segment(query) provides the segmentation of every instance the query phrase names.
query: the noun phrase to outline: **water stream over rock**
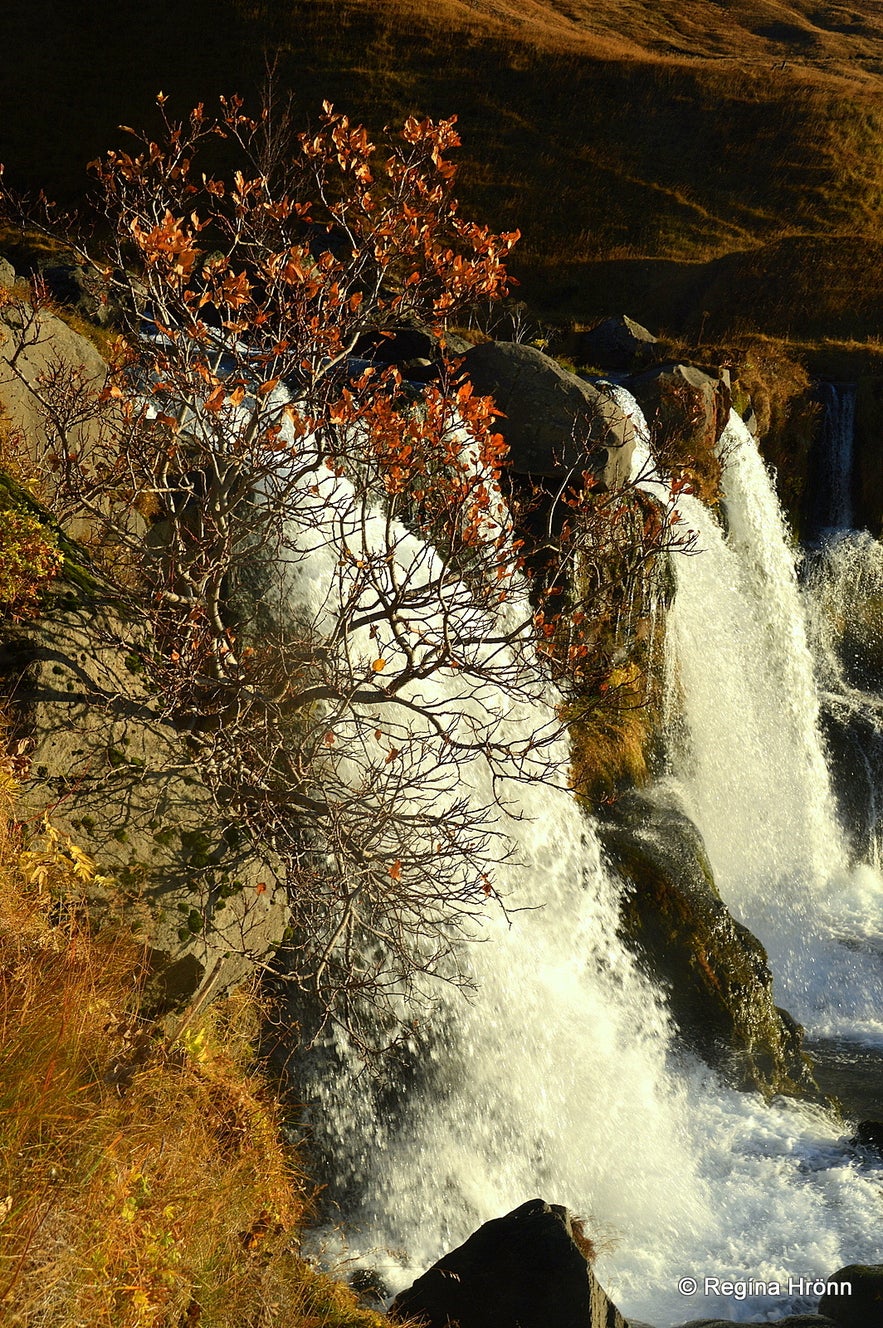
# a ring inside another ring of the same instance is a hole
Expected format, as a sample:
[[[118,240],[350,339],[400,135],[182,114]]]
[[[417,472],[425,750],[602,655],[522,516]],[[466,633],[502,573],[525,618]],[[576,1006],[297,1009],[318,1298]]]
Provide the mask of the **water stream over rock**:
[[[595,829],[557,775],[548,782],[512,782],[497,816],[515,851],[497,870],[510,915],[490,910],[468,955],[476,993],[436,990],[434,1012],[414,1031],[415,1068],[388,1092],[381,1110],[343,1036],[330,1039],[314,1083],[317,1126],[339,1164],[350,1252],[383,1272],[395,1290],[482,1223],[538,1194],[589,1218],[604,1235],[597,1274],[623,1312],[663,1327],[705,1314],[744,1319],[815,1307],[813,1297],[787,1291],[790,1279],[826,1276],[845,1263],[877,1260],[883,1165],[844,1146],[841,1124],[820,1108],[785,1100],[774,1103],[724,1088],[711,1072],[677,1049],[664,1005],[616,934],[619,884],[602,857]],[[705,839],[719,889],[732,911],[761,936],[770,953],[782,1000],[817,1031],[875,1039],[883,1033],[879,933],[882,883],[872,868],[850,869],[828,782],[814,677],[793,558],[768,476],[747,432],[734,419],[729,427],[726,479],[728,533],[695,499],[683,500],[683,518],[699,532],[699,552],[677,560],[678,589],[668,634],[674,706],[683,716],[669,774]],[[558,700],[550,684],[531,707],[514,708],[501,696],[465,697],[458,679],[439,676],[420,685],[434,706],[496,711],[498,736],[517,742]],[[781,1294],[702,1295],[704,1277],[780,1281]],[[320,617],[329,570],[314,559],[297,592]],[[477,759],[463,771],[468,794],[484,807],[493,801],[484,764]],[[398,541],[397,558],[426,557],[412,537]],[[677,1288],[683,1277],[698,1278],[701,1294],[687,1299]]]

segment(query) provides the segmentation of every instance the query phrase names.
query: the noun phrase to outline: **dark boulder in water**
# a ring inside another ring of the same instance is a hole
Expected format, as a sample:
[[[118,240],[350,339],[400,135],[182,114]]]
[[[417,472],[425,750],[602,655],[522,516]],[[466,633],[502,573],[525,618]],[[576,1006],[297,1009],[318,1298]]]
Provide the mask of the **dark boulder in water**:
[[[883,1328],[883,1264],[871,1265],[850,1265],[840,1269],[827,1280],[829,1291],[821,1298],[819,1312],[828,1315],[839,1328]]]
[[[853,1146],[860,1147],[879,1153],[883,1158],[883,1122],[872,1120],[863,1120],[857,1125],[856,1132],[851,1141]]]
[[[758,939],[731,916],[717,891],[700,832],[672,800],[633,791],[608,810],[598,828],[610,860],[627,885],[621,907],[620,933],[653,981],[667,993],[671,1013],[685,1044],[737,1088],[772,1093],[817,1094],[807,1058],[801,1053],[802,1031],[788,1014],[775,1006],[766,952]]]
[[[389,1314],[394,1320],[414,1319],[428,1328],[446,1328],[455,1323],[461,1328],[629,1328],[600,1286],[579,1243],[580,1233],[566,1209],[534,1198],[503,1217],[485,1223],[459,1247],[444,1256],[394,1301]]]

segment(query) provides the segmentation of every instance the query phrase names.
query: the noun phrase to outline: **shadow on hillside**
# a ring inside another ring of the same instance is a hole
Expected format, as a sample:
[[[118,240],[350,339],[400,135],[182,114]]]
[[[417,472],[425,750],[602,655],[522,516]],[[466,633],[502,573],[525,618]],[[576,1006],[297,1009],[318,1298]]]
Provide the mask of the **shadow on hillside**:
[[[523,274],[522,294],[538,307],[581,322],[609,314],[625,312],[654,331],[664,329],[696,342],[754,330],[788,339],[808,340],[861,341],[883,337],[883,309],[879,297],[879,274],[883,267],[883,245],[858,237],[834,238],[795,236],[753,249],[731,253],[704,263],[638,257],[550,266],[544,270]]]

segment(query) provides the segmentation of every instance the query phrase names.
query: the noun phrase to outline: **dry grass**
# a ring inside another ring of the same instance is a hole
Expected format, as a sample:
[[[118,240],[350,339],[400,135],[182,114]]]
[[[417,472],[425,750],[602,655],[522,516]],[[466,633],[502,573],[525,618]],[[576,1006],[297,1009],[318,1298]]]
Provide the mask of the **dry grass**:
[[[569,727],[571,763],[570,782],[579,799],[590,808],[613,800],[627,788],[644,785],[650,778],[654,752],[659,736],[659,698],[655,693],[652,682],[633,664],[611,670],[603,693],[589,695],[572,704],[565,714]]]
[[[309,1188],[280,1144],[276,1111],[265,1083],[250,1067],[257,1024],[254,1001],[241,993],[228,998],[174,1043],[138,1016],[141,952],[124,935],[94,934],[74,895],[91,866],[57,835],[25,850],[15,819],[15,788],[9,759],[0,766],[0,1302],[4,1322],[22,1328],[261,1328],[376,1328],[386,1320],[358,1306],[349,1291],[312,1270],[296,1255],[299,1233],[309,1209]]]
[[[163,42],[158,0],[146,0],[142,12],[102,32],[103,62],[115,74],[85,102],[69,82],[92,57],[93,44],[72,20],[56,44],[64,59],[29,102],[31,48],[11,29],[10,88],[0,92],[0,152],[10,176],[72,194],[84,187],[83,161],[119,141],[117,123],[149,124],[154,93],[161,85],[181,114],[195,99],[237,87],[248,95],[263,78],[263,45],[279,53],[279,77],[295,91],[299,119],[309,121],[326,95],[375,129],[414,112],[459,116],[465,144],[462,192],[467,209],[498,228],[520,227],[524,236],[512,267],[540,315],[560,322],[624,310],[655,329],[666,325],[694,337],[707,310],[719,321],[714,336],[745,326],[792,336],[865,337],[883,329],[866,280],[883,245],[883,13],[868,5],[862,13],[810,1],[738,0],[725,6],[705,0],[441,0],[428,11],[401,0],[192,0],[178,8],[176,42]],[[815,280],[817,240],[832,245],[823,280]],[[32,0],[27,21],[35,25],[45,0]],[[822,327],[829,313],[840,319],[836,330]],[[724,271],[714,265],[731,256],[738,261]],[[846,240],[850,251],[838,261],[837,245]],[[15,79],[27,80],[16,99]]]

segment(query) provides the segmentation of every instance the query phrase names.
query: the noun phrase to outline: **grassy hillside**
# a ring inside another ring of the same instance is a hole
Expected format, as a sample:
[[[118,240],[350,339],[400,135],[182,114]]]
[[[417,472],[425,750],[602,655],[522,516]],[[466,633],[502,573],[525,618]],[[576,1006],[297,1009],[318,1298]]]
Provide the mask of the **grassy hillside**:
[[[94,868],[90,860],[49,824],[26,840],[16,815],[15,758],[7,756],[0,711],[0,1296],[9,1328],[177,1328],[184,1324],[212,1328],[383,1328],[387,1318],[359,1306],[349,1289],[320,1274],[298,1255],[311,1189],[280,1140],[278,1107],[265,1080],[255,1071],[251,1042],[258,1036],[258,1008],[246,992],[235,993],[198,1016],[162,1026],[145,1017],[139,1001],[144,975],[143,949],[127,936],[92,930],[80,899]]]
[[[5,23],[6,69],[0,88],[0,153],[11,179],[70,196],[83,186],[82,162],[119,138],[115,124],[148,121],[154,92],[163,87],[182,111],[196,98],[231,89],[253,90],[261,79],[267,49],[306,119],[325,95],[376,127],[413,111],[459,115],[464,139],[463,191],[469,208],[498,227],[520,226],[524,236],[515,268],[525,295],[546,317],[584,321],[615,308],[694,338],[711,318],[717,333],[732,324],[811,338],[836,323],[836,336],[863,339],[883,332],[875,291],[883,235],[883,4],[869,0],[851,8],[801,1],[787,5],[758,0],[502,0],[441,0],[428,11],[398,0],[146,0],[136,7],[96,0],[61,17],[50,0],[11,0]]]

